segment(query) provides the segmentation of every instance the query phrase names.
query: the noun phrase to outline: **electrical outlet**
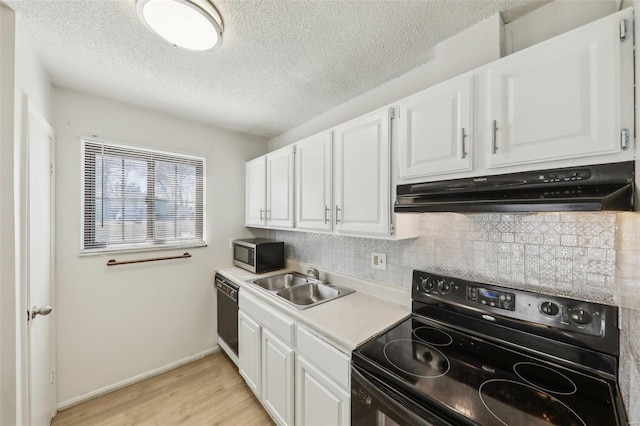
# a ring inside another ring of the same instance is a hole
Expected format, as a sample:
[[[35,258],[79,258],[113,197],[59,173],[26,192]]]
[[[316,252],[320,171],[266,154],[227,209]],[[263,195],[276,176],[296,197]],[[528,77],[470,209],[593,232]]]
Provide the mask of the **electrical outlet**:
[[[50,378],[50,383],[54,383],[55,381],[55,369],[51,369]]]
[[[375,269],[387,270],[387,264],[386,253],[375,252],[371,252],[371,267]]]
[[[229,242],[229,249],[232,250],[233,250],[233,243],[234,239],[230,239]]]

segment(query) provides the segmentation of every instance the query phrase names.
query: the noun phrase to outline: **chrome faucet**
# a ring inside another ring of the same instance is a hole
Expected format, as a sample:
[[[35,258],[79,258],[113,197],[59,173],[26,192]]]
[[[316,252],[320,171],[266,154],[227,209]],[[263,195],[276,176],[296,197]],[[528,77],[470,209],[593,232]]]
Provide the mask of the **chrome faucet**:
[[[313,277],[315,280],[319,280],[319,272],[317,268],[309,267],[307,274],[313,276]]]

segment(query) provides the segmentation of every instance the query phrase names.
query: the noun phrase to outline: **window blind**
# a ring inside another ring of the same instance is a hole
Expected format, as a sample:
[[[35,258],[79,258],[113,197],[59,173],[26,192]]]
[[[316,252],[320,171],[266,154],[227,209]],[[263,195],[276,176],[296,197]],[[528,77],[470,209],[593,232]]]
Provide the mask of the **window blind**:
[[[82,143],[83,166],[82,171],[82,223],[82,251],[121,250],[146,247],[153,248],[204,244],[204,190],[205,158],[151,150],[84,139]]]

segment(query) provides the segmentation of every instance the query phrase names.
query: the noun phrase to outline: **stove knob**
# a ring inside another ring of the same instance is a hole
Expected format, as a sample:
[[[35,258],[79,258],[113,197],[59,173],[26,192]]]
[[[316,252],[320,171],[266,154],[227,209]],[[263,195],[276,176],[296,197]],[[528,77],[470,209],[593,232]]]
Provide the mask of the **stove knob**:
[[[543,314],[550,316],[554,316],[558,314],[559,310],[559,309],[558,305],[552,302],[545,302],[540,305],[540,309]]]
[[[569,311],[569,316],[572,321],[577,324],[584,325],[591,323],[592,318],[590,313],[586,311],[581,308],[571,308]]]
[[[442,280],[438,282],[438,288],[441,292],[446,293],[450,291],[451,287],[451,283],[447,283],[446,281]]]
[[[428,291],[433,290],[434,286],[433,282],[427,277],[428,278],[420,278],[421,282],[422,289],[425,291]]]

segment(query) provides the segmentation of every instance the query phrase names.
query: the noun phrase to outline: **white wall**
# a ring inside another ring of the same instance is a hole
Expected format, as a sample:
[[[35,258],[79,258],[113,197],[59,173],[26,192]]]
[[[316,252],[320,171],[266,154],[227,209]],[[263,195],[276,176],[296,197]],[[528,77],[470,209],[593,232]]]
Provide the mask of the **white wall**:
[[[620,3],[620,0],[584,0],[580,1],[556,0],[528,14],[505,25],[505,34],[507,54],[516,52],[548,39],[616,12]]]
[[[15,272],[14,208],[13,187],[14,182],[13,169],[13,139],[14,101],[14,13],[0,4],[0,171],[0,424],[5,425],[16,424],[16,341],[16,330],[15,303],[16,297]]]
[[[145,373],[211,350],[217,346],[216,304],[213,276],[216,267],[232,264],[229,239],[250,235],[244,224],[244,161],[266,153],[267,143],[265,139],[210,127],[101,98],[62,89],[55,89],[53,98],[54,126],[57,138],[56,200],[58,339],[58,380],[59,406],[67,406]],[[123,143],[206,156],[206,223],[208,247],[157,252],[80,256],[80,138],[92,135]],[[106,267],[107,259],[123,260],[179,254],[189,250],[192,259]]]

